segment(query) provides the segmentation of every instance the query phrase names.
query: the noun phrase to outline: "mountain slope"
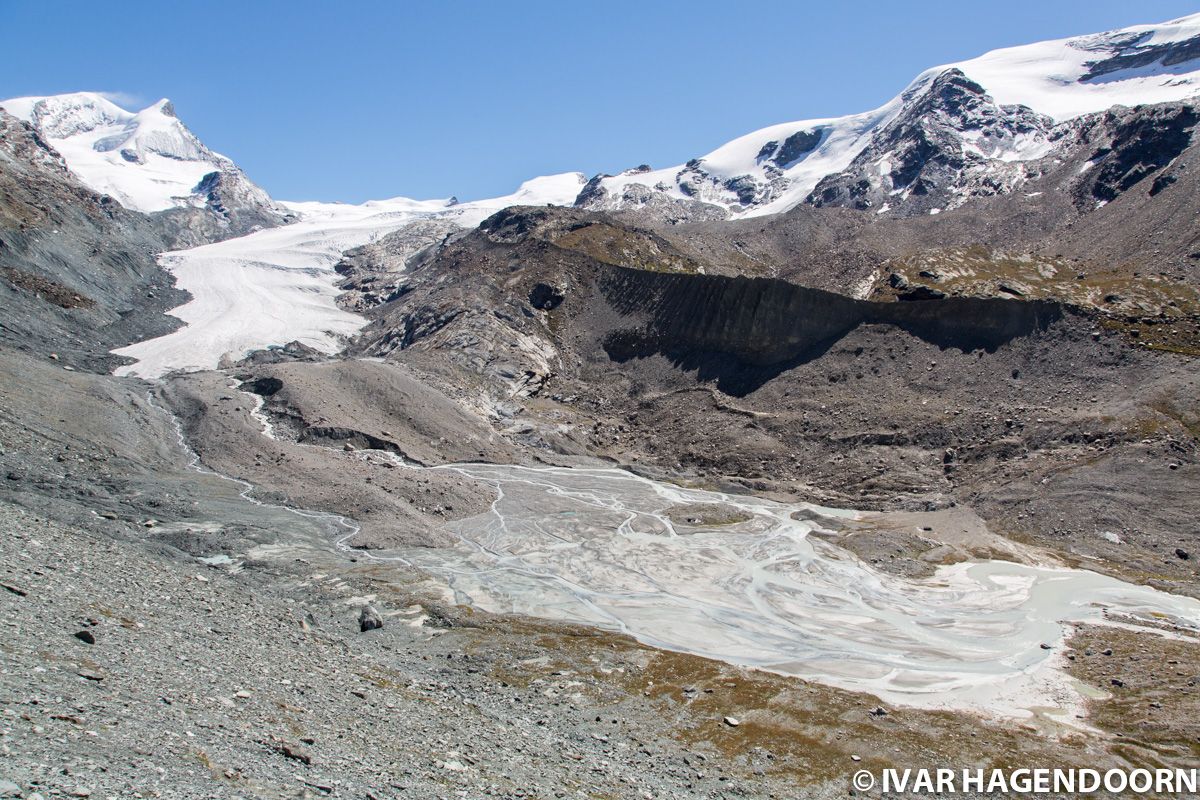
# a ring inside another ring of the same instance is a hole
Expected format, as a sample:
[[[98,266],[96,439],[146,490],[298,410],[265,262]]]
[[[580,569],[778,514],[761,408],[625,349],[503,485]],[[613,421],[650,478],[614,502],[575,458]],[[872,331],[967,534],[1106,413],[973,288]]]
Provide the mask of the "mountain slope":
[[[163,248],[166,237],[157,221],[127,209],[82,185],[31,126],[0,110],[0,302],[4,312],[0,324],[0,345],[45,356],[52,352],[63,366],[107,372],[117,360],[104,352],[111,348],[170,331],[177,323],[160,312],[187,299],[185,294],[174,289],[169,275],[156,264],[153,254]]]
[[[897,133],[897,122],[904,120],[911,135],[918,120],[944,110],[947,87],[953,84],[975,98],[968,109],[958,108],[940,125],[942,136],[957,139],[956,146],[972,164],[972,174],[992,170],[1000,190],[1019,182],[1017,164],[1044,156],[1052,149],[1050,131],[1055,124],[1116,106],[1185,101],[1200,90],[1200,14],[1168,22],[993,51],[975,59],[933,68],[921,74],[898,96],[874,111],[844,117],[806,120],[772,126],[743,136],[683,165],[656,170],[641,167],[613,176],[596,176],[579,199],[579,206],[599,211],[635,208],[665,201],[694,211],[697,200],[733,215],[756,216],[784,211],[804,202],[834,202],[815,189],[846,169],[841,195],[865,176],[859,160],[870,150],[876,172],[885,175],[891,170],[890,155],[897,151],[911,163],[900,175],[902,185],[886,188],[901,194],[909,187],[902,181],[922,159],[922,144]]]

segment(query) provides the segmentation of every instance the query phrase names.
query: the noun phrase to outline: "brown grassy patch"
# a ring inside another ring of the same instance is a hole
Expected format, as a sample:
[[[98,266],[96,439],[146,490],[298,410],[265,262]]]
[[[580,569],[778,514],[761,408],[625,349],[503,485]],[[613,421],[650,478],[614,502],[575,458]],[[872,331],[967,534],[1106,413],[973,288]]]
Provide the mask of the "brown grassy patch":
[[[1135,766],[1153,767],[1180,767],[1194,764],[1200,753],[1200,650],[1200,640],[1177,641],[1156,635],[1098,626],[1083,626],[1070,641],[1076,657],[1070,663],[1070,673],[1084,682],[1110,694],[1108,698],[1088,701],[1089,715],[1094,723],[1115,735],[1114,752]],[[1124,685],[1113,685],[1114,679]]]
[[[955,296],[1007,297],[1015,299],[1050,299],[1102,313],[1102,326],[1150,349],[1190,356],[1200,356],[1200,295],[1194,287],[1158,276],[1145,275],[1117,266],[1086,265],[1057,258],[1003,252],[976,245],[914,254],[887,261],[870,293],[876,299],[894,299],[899,291],[889,284],[893,273],[903,278],[910,287],[924,286]]]
[[[539,664],[525,662],[519,669],[496,665],[494,675],[513,685],[527,687],[537,679],[572,670],[590,677],[588,690],[616,701],[640,695],[651,702],[677,739],[697,752],[720,753],[728,762],[753,763],[800,786],[845,779],[857,769],[938,765],[997,767],[1066,764],[1092,765],[1116,763],[1101,741],[1082,732],[1061,727],[986,720],[972,715],[888,707],[883,715],[871,714],[881,704],[876,698],[686,654],[650,649],[620,635],[604,633],[572,634],[560,631],[539,636],[538,648],[550,658]],[[621,670],[601,669],[605,662],[621,664]],[[726,716],[739,720],[735,728],[724,723]]]
[[[65,309],[90,308],[96,304],[93,300],[60,283],[24,271],[9,267],[0,269],[0,275],[17,289],[37,295],[51,303]]]
[[[580,252],[605,264],[651,271],[694,274],[703,270],[694,260],[677,252],[666,243],[647,233],[614,226],[599,221],[564,232],[554,238],[554,244],[560,248]]]

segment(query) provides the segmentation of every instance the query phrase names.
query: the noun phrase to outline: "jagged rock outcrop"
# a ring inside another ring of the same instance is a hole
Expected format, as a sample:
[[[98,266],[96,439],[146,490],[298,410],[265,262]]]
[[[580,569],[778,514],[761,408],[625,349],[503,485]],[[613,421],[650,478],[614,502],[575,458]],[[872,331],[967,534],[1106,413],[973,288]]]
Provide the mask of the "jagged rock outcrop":
[[[757,156],[758,161],[769,161],[780,169],[785,169],[793,164],[800,158],[816,149],[823,138],[823,132],[820,128],[812,130],[800,130],[790,135],[781,142],[773,140],[768,142],[761,148]]]
[[[907,215],[955,208],[973,197],[1011,192],[1028,176],[1024,162],[1049,150],[1053,120],[1022,106],[999,106],[980,85],[955,68],[940,74],[926,89],[906,101],[905,111],[875,133],[869,145],[842,171],[824,178],[805,201],[816,206],[839,206],[857,209],[891,210],[894,214]]]
[[[629,183],[613,189],[605,185],[604,179],[612,176],[598,174],[588,182],[578,196],[574,204],[578,208],[593,211],[619,211],[635,219],[644,219],[673,225],[724,219],[728,216],[725,208],[697,199],[672,196],[668,186],[655,184],[649,185],[638,182],[636,177]],[[648,170],[640,167],[622,174],[637,176],[645,174]],[[694,195],[694,184],[688,184]]]
[[[1081,209],[1092,209],[1099,203],[1108,203],[1153,175],[1154,181],[1144,188],[1152,196],[1176,181],[1177,177],[1170,168],[1191,143],[1200,114],[1194,105],[1172,105],[1113,109],[1084,122],[1077,133],[1081,147],[1091,148],[1082,176],[1074,188],[1074,200]]]
[[[416,221],[373,242],[345,251],[342,260],[333,267],[342,278],[337,285],[344,293],[338,298],[339,305],[345,309],[361,313],[398,298],[406,290],[408,269],[425,258],[455,235],[465,233],[463,227],[456,220],[435,218]]]
[[[296,215],[274,202],[265,191],[251,182],[240,169],[221,169],[206,174],[193,189],[194,194],[203,198],[205,208],[229,221],[231,229],[247,232],[262,228],[271,227],[291,221]]]
[[[1100,81],[1111,74],[1125,70],[1143,68],[1158,64],[1165,68],[1179,67],[1200,57],[1200,36],[1159,43],[1148,43],[1153,37],[1146,32],[1125,34],[1118,43],[1117,54],[1090,63],[1087,72],[1077,80],[1081,83],[1092,83]]]

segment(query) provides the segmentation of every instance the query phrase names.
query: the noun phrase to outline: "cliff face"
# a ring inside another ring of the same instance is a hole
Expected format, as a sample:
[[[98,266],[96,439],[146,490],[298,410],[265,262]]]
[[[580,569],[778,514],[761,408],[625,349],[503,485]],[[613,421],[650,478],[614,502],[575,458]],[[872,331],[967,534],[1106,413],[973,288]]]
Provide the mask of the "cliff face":
[[[1062,307],[1049,301],[1023,302],[985,298],[949,298],[888,303],[859,300],[774,279],[656,273],[618,268],[606,272],[598,281],[600,292],[625,324],[602,336],[602,345],[610,357],[620,362],[656,354],[664,355],[684,369],[694,369],[719,380],[722,391],[742,395],[785,370],[816,358],[856,327],[872,324],[893,325],[942,349],[993,351],[1008,341],[1041,330],[1062,316]]]

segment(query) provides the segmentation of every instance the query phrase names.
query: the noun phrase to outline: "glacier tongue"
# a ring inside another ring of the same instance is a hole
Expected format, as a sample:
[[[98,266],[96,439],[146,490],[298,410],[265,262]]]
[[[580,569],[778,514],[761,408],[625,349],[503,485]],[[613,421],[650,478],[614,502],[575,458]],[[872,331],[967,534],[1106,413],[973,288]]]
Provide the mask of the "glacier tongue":
[[[337,351],[345,337],[352,336],[367,320],[337,307],[334,266],[346,250],[363,245],[421,219],[442,219],[463,227],[474,227],[491,214],[509,205],[569,205],[585,183],[580,172],[531,179],[509,196],[464,203],[441,200],[421,201],[399,198],[356,205],[312,202],[285,204],[300,217],[295,223],[208,245],[161,255],[161,263],[176,276],[177,285],[193,294],[192,300],[169,313],[184,321],[185,327],[169,334],[113,351],[139,360],[118,369],[116,374],[156,378],[170,371],[213,369],[225,358],[236,360],[252,350],[297,341],[326,353]]]
[[[339,309],[333,269],[344,251],[370,242],[417,220],[437,218],[462,227],[473,227],[496,211],[509,205],[571,204],[584,184],[584,175],[572,173],[534,178],[507,196],[460,204],[441,200],[421,201],[399,198],[355,205],[311,202],[277,204],[246,178],[231,160],[209,150],[176,118],[169,102],[162,100],[135,114],[124,110],[98,93],[16,98],[0,103],[4,110],[31,124],[63,157],[72,173],[94,191],[112,196],[128,208],[146,213],[182,208],[221,205],[239,197],[247,205],[294,216],[295,223],[160,256],[161,263],[175,275],[178,285],[192,294],[192,300],[172,311],[186,326],[166,336],[130,345],[116,352],[139,360],[118,370],[117,374],[156,377],[170,371],[214,368],[226,357],[237,359],[251,350],[296,341],[324,352],[333,352],[364,323],[363,318]],[[222,203],[213,204],[213,191],[222,193]]]

